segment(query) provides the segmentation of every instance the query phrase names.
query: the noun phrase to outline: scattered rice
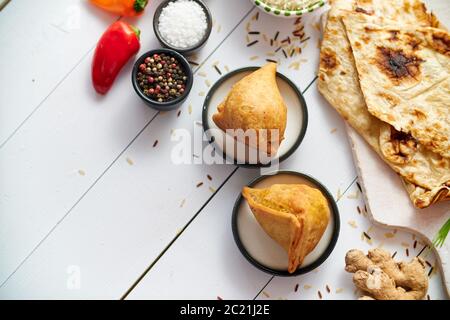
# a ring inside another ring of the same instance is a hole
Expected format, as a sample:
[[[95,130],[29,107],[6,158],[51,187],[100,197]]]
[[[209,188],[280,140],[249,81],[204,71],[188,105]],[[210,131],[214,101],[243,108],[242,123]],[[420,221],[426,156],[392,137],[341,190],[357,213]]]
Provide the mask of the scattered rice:
[[[355,221],[353,220],[349,221],[348,222],[348,223],[351,227],[356,229],[357,227],[357,225]]]
[[[134,163],[132,159],[127,157],[126,160],[129,165],[133,165]]]

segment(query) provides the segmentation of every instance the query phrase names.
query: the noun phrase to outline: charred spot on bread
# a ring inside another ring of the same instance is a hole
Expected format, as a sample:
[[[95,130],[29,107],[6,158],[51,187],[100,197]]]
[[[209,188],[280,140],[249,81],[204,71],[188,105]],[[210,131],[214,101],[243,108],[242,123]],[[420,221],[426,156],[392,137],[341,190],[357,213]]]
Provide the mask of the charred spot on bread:
[[[440,22],[439,20],[433,12],[432,11],[429,15],[429,22],[431,27],[438,28],[440,27]]]
[[[339,64],[339,63],[337,59],[336,54],[334,51],[328,49],[324,49],[322,53],[320,59],[320,64],[323,69],[324,69],[328,72],[330,72],[337,68]]]
[[[423,120],[427,119],[427,115],[422,111],[418,109],[414,109],[412,112],[417,119]]]
[[[413,141],[415,145],[416,144],[417,144],[416,140],[411,136],[411,134],[400,131],[394,130],[396,129],[391,128],[391,139],[394,140],[405,143],[409,141]]]
[[[448,33],[444,32],[436,32],[432,34],[433,43],[433,47],[440,53],[445,55],[450,56],[450,37]]]
[[[390,107],[393,108],[399,104],[400,102],[400,100],[396,97],[383,91],[381,91],[377,93],[378,96],[382,98],[389,103]]]
[[[398,35],[401,32],[398,30],[389,30],[390,36],[389,40],[391,41],[395,41],[399,40]]]
[[[409,79],[415,79],[420,73],[420,65],[424,60],[413,54],[409,54],[405,53],[402,49],[394,49],[383,47],[377,47],[377,54],[375,60],[375,62],[379,69],[386,75],[396,84]]]
[[[416,38],[409,38],[408,40],[408,44],[412,47],[411,48],[413,51],[418,50],[422,42],[420,39]]]
[[[359,7],[356,7],[355,10],[355,12],[360,13],[362,13],[368,15],[373,15],[374,13],[374,11],[372,10],[367,10],[363,8]]]
[[[392,149],[391,150],[392,154],[390,155],[398,158],[395,160],[399,163],[405,163],[410,161],[411,155],[417,150],[418,144],[417,140],[413,138],[410,134],[404,132],[398,131],[391,127],[391,133],[390,140]]]

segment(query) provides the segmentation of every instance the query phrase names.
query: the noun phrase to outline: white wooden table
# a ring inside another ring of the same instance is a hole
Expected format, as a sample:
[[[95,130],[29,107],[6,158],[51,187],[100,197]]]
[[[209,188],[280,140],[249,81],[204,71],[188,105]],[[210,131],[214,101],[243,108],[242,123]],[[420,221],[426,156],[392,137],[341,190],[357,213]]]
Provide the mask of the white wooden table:
[[[318,61],[319,18],[324,9],[301,18],[309,40],[301,44],[302,54],[286,59],[280,50],[274,58],[269,53],[277,49],[267,41],[280,31],[279,40],[286,38],[294,29],[294,20],[278,19],[259,12],[246,0],[206,0],[214,17],[213,31],[207,45],[196,55],[195,81],[190,97],[178,111],[159,113],[145,106],[134,93],[130,80],[131,62],[124,69],[106,97],[97,96],[91,86],[90,69],[93,51],[98,39],[108,25],[119,18],[96,9],[83,0],[13,0],[0,13],[0,298],[127,299],[172,298],[241,299],[319,299],[319,290],[324,299],[354,299],[356,295],[350,274],[344,273],[344,255],[347,250],[356,247],[365,250],[380,246],[396,252],[399,259],[415,256],[424,246],[410,234],[372,227],[364,215],[364,205],[356,184],[357,179],[343,122],[317,92],[315,74]],[[254,268],[240,254],[232,238],[230,223],[232,206],[243,185],[259,174],[259,170],[239,169],[231,165],[174,165],[169,158],[175,143],[171,140],[172,129],[183,128],[193,132],[201,119],[201,106],[209,85],[220,77],[213,64],[223,72],[250,65],[262,65],[267,58],[280,60],[279,71],[291,78],[304,93],[309,108],[309,127],[302,146],[280,167],[310,174],[322,181],[336,196],[341,214],[342,226],[338,245],[326,263],[310,274],[293,278],[272,277]],[[125,19],[141,28],[141,53],[159,46],[152,30],[152,14],[160,1],[153,0],[140,19]],[[429,295],[431,299],[446,299],[439,273],[436,269],[431,273]],[[423,255],[433,266],[436,258],[426,251]],[[247,36],[247,31],[261,31],[260,35]],[[363,231],[370,235],[372,241],[362,238]],[[259,40],[257,44],[247,47],[248,41]]]

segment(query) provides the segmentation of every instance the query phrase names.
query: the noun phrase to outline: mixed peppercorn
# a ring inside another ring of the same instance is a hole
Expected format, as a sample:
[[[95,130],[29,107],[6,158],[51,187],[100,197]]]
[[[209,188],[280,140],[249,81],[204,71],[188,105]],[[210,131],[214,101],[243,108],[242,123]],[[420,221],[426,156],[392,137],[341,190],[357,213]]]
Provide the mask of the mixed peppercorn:
[[[168,102],[182,96],[186,88],[187,77],[182,65],[177,59],[165,53],[155,54],[145,58],[144,63],[139,65],[139,71],[137,74],[137,82],[142,92],[151,99],[160,102]]]

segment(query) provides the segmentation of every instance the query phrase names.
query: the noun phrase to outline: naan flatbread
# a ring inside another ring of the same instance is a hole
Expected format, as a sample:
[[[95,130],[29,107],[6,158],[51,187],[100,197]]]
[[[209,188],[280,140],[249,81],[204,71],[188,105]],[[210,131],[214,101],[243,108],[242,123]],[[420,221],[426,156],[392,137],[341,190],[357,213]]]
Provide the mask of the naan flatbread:
[[[444,30],[433,28],[416,28],[404,25],[377,26],[370,17],[360,14],[344,16],[343,20],[353,51],[361,87],[369,112],[378,118],[394,126],[396,130],[409,133],[423,145],[431,150],[445,157],[450,158],[450,34]]]
[[[436,202],[450,199],[450,162],[424,148],[411,137],[396,130],[390,125],[371,115],[368,110],[360,87],[352,51],[341,18],[346,15],[355,14],[364,14],[376,18],[381,24],[388,19],[395,19],[399,22],[413,24],[417,26],[437,26],[438,22],[434,16],[427,14],[426,9],[420,1],[412,0],[380,0],[366,1],[333,0],[331,9],[328,14],[328,18],[321,47],[318,88],[321,93],[328,101],[366,141],[380,156],[385,162],[403,178],[410,197],[416,207],[424,208]],[[400,15],[399,10],[404,10]]]

